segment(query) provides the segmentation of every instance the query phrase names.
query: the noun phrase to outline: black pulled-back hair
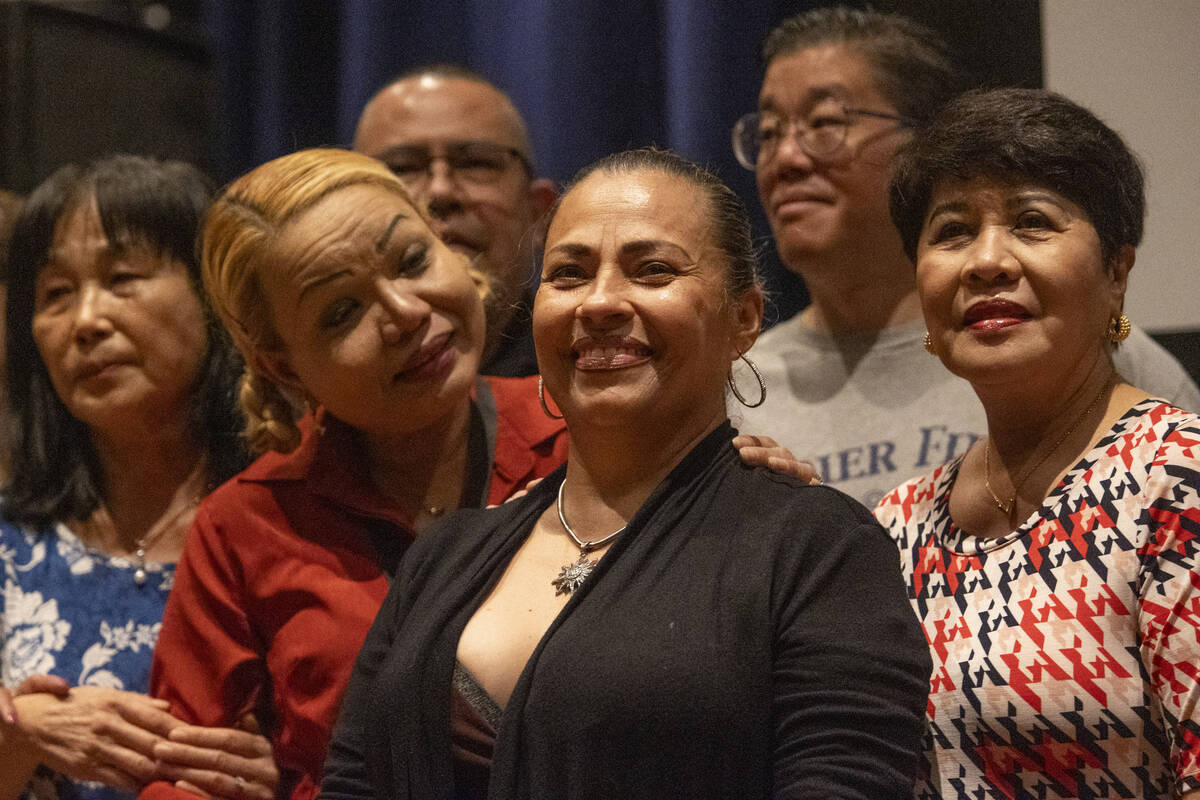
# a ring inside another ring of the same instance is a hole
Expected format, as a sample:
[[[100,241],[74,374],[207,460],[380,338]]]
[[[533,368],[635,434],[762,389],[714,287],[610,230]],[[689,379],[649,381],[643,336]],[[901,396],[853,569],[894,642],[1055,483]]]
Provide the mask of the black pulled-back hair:
[[[71,415],[56,392],[32,334],[36,279],[47,263],[58,223],[94,197],[105,236],[113,243],[142,247],[184,264],[191,285],[205,310],[207,347],[188,410],[189,430],[206,457],[208,489],[214,488],[246,465],[249,455],[238,433],[241,424],[236,404],[236,385],[241,365],[222,327],[204,299],[195,239],[213,191],[210,182],[196,168],[184,163],[124,155],[60,168],[29,195],[14,227],[7,263],[9,283],[6,326],[7,374],[10,408],[17,434],[4,501],[5,515],[14,522],[38,525],[57,520],[86,518],[101,502],[101,474],[87,426]]]
[[[1102,257],[1106,266],[1122,245],[1138,246],[1142,238],[1145,214],[1144,177],[1137,159],[1118,134],[1089,111],[1061,95],[1042,89],[1005,88],[970,92],[949,103],[920,136],[908,143],[897,157],[889,190],[890,211],[908,256],[915,262],[917,246],[936,184],[943,179],[962,180],[985,176],[1004,181],[1029,181],[1049,188],[1082,207],[1100,238]]]
[[[559,197],[549,216],[551,222],[563,199],[578,184],[594,173],[623,173],[651,170],[684,178],[701,190],[708,201],[713,239],[727,258],[726,290],[731,298],[738,298],[751,289],[763,287],[747,211],[739,196],[712,172],[680,155],[668,150],[649,147],[623,151],[603,157],[578,171]]]
[[[828,45],[845,46],[860,54],[870,66],[876,87],[904,118],[922,125],[943,104],[972,85],[973,79],[956,61],[945,41],[931,29],[898,14],[833,6],[814,9],[786,19],[772,30],[764,41],[762,55],[765,68],[775,59],[801,50]]]

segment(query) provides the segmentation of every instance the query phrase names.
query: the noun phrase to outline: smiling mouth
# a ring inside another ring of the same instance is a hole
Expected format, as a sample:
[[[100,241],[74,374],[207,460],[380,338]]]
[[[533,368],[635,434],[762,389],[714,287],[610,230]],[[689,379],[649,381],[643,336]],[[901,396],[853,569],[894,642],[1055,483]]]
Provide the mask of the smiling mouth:
[[[642,343],[627,338],[617,341],[582,341],[575,344],[572,349],[575,359],[575,369],[588,371],[597,370],[611,370],[625,368],[643,363],[650,359],[652,351]]]
[[[1032,318],[1032,314],[1020,304],[1004,300],[989,300],[976,303],[966,310],[963,316],[963,326],[977,332],[988,332],[997,330],[1021,323]]]
[[[450,331],[439,335],[425,343],[393,377],[394,382],[425,379],[441,373],[450,362],[453,355],[452,345],[454,337],[454,332]]]
[[[821,195],[804,193],[790,193],[784,195],[773,203],[774,213],[780,213],[792,208],[800,209],[805,207],[827,205],[832,203],[831,199]]]

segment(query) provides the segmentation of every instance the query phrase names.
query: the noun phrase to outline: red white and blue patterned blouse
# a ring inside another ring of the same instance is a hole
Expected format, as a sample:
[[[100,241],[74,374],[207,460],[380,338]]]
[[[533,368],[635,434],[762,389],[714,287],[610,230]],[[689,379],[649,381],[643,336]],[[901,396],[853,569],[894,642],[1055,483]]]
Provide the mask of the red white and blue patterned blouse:
[[[1134,406],[1075,464],[1038,510],[1008,536],[987,540],[956,528],[949,516],[949,497],[962,457],[898,487],[882,500],[874,513],[897,542],[913,608],[923,626],[933,657],[924,760],[917,798],[1172,798],[1200,788],[1200,418],[1153,399]]]

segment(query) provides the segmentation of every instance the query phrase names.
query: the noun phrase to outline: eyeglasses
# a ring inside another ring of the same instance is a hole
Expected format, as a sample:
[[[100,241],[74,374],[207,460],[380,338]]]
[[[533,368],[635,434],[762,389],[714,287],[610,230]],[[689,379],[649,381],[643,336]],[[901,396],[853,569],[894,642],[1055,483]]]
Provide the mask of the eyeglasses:
[[[848,107],[840,101],[823,101],[818,103],[801,119],[788,119],[770,112],[751,112],[739,119],[732,130],[732,147],[738,162],[752,172],[760,163],[769,161],[774,158],[782,140],[789,135],[797,135],[801,149],[812,158],[827,158],[840,150],[845,143],[848,131],[859,116],[897,121],[903,127],[912,127],[912,120],[899,115]]]
[[[444,161],[449,172],[457,179],[467,184],[482,185],[495,183],[505,175],[514,160],[520,164],[528,177],[533,177],[532,165],[527,157],[517,149],[485,141],[469,141],[448,144],[440,155],[434,155],[427,146],[401,146],[390,149],[381,159],[407,186],[421,186],[432,177],[434,163],[439,160]]]

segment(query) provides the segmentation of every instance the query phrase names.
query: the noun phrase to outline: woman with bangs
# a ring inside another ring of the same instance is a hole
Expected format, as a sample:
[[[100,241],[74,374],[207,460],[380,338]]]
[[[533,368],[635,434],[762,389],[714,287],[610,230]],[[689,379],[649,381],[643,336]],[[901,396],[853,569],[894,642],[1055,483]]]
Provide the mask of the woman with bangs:
[[[239,363],[201,291],[194,241],[212,190],[205,176],[186,163],[116,155],[87,164],[62,166],[32,192],[15,220],[7,271],[7,381],[17,438],[0,507],[0,675],[0,797],[106,800],[130,796],[153,778],[214,794],[240,780],[245,800],[271,797],[276,777],[268,743],[232,718],[226,731],[193,728],[166,713],[165,704],[147,696],[152,651],[188,526],[202,497],[249,462],[238,432],[234,391]]]

